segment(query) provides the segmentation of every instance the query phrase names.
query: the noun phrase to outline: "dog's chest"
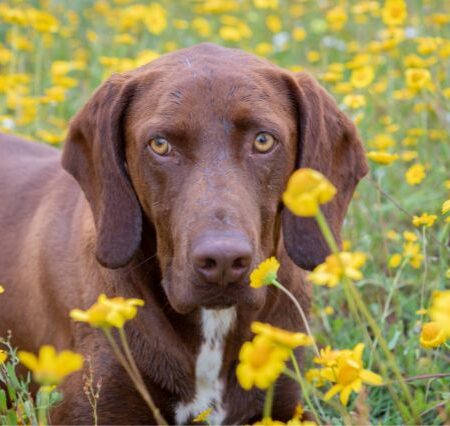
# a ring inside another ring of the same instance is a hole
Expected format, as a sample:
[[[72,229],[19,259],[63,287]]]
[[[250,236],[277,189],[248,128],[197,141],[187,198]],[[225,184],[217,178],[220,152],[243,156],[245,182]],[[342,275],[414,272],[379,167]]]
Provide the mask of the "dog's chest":
[[[201,328],[203,340],[196,361],[195,388],[195,397],[190,403],[180,403],[176,406],[175,415],[176,422],[179,424],[185,423],[205,410],[212,408],[210,416],[210,423],[215,424],[221,424],[226,417],[226,413],[223,401],[224,383],[220,376],[223,361],[226,339],[227,335],[235,324],[236,316],[236,312],[235,308],[220,310],[202,310],[201,315]]]

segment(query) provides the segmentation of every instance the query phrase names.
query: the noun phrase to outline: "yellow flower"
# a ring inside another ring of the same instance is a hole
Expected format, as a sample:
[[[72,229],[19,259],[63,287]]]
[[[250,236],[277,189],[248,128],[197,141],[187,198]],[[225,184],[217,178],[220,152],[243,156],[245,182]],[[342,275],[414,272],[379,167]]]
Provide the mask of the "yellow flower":
[[[0,285],[0,294],[4,293],[5,291],[4,287]]]
[[[301,404],[297,404],[294,414],[291,420],[289,420],[286,424],[286,425],[293,426],[302,426],[300,425],[306,426],[304,425],[311,426],[316,426],[316,423],[312,421],[304,420],[303,421],[304,415],[304,409]]]
[[[343,102],[345,105],[352,109],[355,109],[360,108],[366,105],[366,101],[364,96],[363,95],[355,94],[349,94],[344,97]]]
[[[6,361],[8,357],[8,353],[4,350],[0,350],[0,364],[2,364]]]
[[[437,50],[440,43],[439,39],[431,37],[423,37],[417,39],[418,43],[417,50],[419,54],[426,55],[431,54]]]
[[[327,12],[326,16],[326,20],[330,28],[334,31],[339,31],[344,27],[346,22],[348,18],[345,10],[344,7],[340,6],[335,6]]]
[[[424,315],[428,313],[428,310],[423,308],[418,310],[415,313],[418,315]]]
[[[447,200],[443,203],[442,208],[442,214],[446,214],[446,213],[450,212],[450,199],[448,200]]]
[[[406,4],[404,0],[386,0],[383,7],[381,11],[382,13],[382,19],[385,24],[389,26],[397,26],[402,25],[407,17],[407,11]]]
[[[312,337],[300,332],[292,332],[279,328],[270,325],[270,324],[254,321],[251,325],[251,331],[255,334],[264,336],[271,340],[273,344],[285,347],[291,349],[293,349],[299,346],[308,346],[313,345],[314,341]]]
[[[250,286],[254,288],[259,288],[263,286],[272,284],[276,280],[277,276],[277,272],[280,266],[278,260],[274,257],[270,257],[264,261],[259,264],[257,268],[254,269],[250,275]]]
[[[433,321],[423,324],[423,325],[420,337],[420,343],[423,347],[428,349],[437,347],[444,343],[447,340],[448,336],[445,331],[438,322]]]
[[[52,15],[44,11],[38,10],[33,8],[29,8],[27,12],[29,24],[35,29],[40,32],[47,33],[45,32],[51,33],[57,32],[59,24],[56,18]]]
[[[192,420],[194,424],[195,423],[209,423],[208,421],[213,409],[214,408],[210,407],[209,408],[203,411]]]
[[[352,71],[351,77],[351,81],[352,85],[356,88],[362,88],[366,87],[371,84],[374,78],[374,72],[373,67],[369,66],[363,66],[365,67],[358,68]]]
[[[125,322],[134,318],[137,313],[137,306],[144,306],[144,301],[140,299],[126,299],[122,297],[107,298],[103,293],[98,298],[97,302],[86,311],[75,309],[70,312],[70,317],[76,321],[87,322],[93,327],[100,328],[106,328],[113,327],[122,328]]]
[[[317,285],[326,285],[331,288],[336,286],[341,280],[345,276],[352,280],[360,280],[363,276],[359,269],[363,266],[366,260],[365,254],[360,252],[340,252],[338,256],[333,254],[328,256],[325,261],[325,262],[317,266],[312,272],[308,274],[308,279]]]
[[[450,290],[445,290],[443,291],[435,291],[432,296],[432,300],[431,305],[429,309],[429,315],[432,320],[437,322],[444,330],[447,336],[450,336]]]
[[[307,54],[307,60],[312,63],[314,63],[319,61],[321,57],[320,52],[316,51],[308,51]]]
[[[278,7],[278,0],[253,0],[254,6],[259,9],[277,9]]]
[[[304,410],[303,406],[299,403],[296,407],[294,412],[293,419],[302,419],[304,415]]]
[[[400,237],[398,233],[394,230],[390,230],[386,232],[386,235],[387,239],[394,241],[398,241]]]
[[[275,15],[268,15],[266,19],[266,25],[267,27],[271,32],[276,33],[280,32],[282,28],[282,22],[279,16]]]
[[[314,216],[318,213],[320,204],[324,204],[328,202],[333,198],[337,191],[333,184],[327,178],[317,171],[307,168],[303,168],[294,172],[288,181],[287,188],[282,197],[284,204],[296,215],[310,217]]]
[[[401,154],[401,160],[405,162],[409,162],[414,160],[418,157],[418,153],[417,151],[413,151],[409,150],[411,151],[403,151]]]
[[[263,389],[267,389],[271,384],[275,382],[285,367],[285,361],[288,359],[290,351],[285,347],[274,345],[270,339],[262,335],[257,335],[252,342],[245,342],[240,351],[239,356],[240,363],[237,367],[236,374],[241,387],[246,390],[250,390],[254,386]]]
[[[406,241],[413,242],[417,241],[418,239],[417,235],[415,233],[408,231],[404,231],[403,233],[403,237]]]
[[[337,360],[337,366],[323,370],[327,380],[335,383],[325,395],[324,400],[328,400],[338,393],[340,393],[340,400],[343,405],[347,405],[351,393],[360,391],[363,383],[367,383],[373,385],[382,385],[382,380],[381,376],[363,368],[362,355],[365,345],[361,343],[356,345],[352,351],[348,350],[341,351],[340,355]]]
[[[192,20],[191,25],[194,30],[197,31],[198,34],[203,37],[208,37],[211,35],[212,29],[210,24],[208,20],[202,17],[197,17]]]
[[[326,306],[323,310],[323,312],[327,315],[333,315],[334,313],[335,312],[333,307],[331,306]]]
[[[423,68],[426,64],[425,60],[424,60],[419,56],[415,54],[409,54],[404,57],[403,62],[405,68]]]
[[[410,167],[405,174],[405,178],[408,184],[412,186],[420,184],[424,179],[426,175],[425,171],[425,167],[422,164],[418,163]]]
[[[401,254],[397,253],[395,253],[390,257],[388,265],[391,268],[397,268],[400,264],[402,260],[402,258]]]
[[[271,53],[273,52],[273,48],[271,44],[267,43],[259,43],[255,48],[255,53],[260,56],[266,56]]]
[[[305,375],[305,379],[316,387],[321,387],[325,385],[327,383],[323,373],[326,369],[320,369],[314,368],[308,370]]]
[[[429,215],[428,213],[424,213],[420,216],[414,216],[412,222],[414,226],[418,227],[422,226],[431,227],[434,223],[436,221],[437,217],[436,215]]]
[[[352,242],[350,240],[346,239],[342,241],[342,250],[344,251],[348,251],[350,250],[352,246]]]
[[[120,44],[132,45],[136,43],[137,42],[136,38],[129,34],[118,34],[114,36],[114,42]]]
[[[299,27],[295,27],[292,31],[292,38],[296,41],[302,41],[306,38],[307,34],[304,28]]]
[[[18,356],[20,362],[33,372],[35,381],[42,385],[57,385],[68,375],[82,368],[83,363],[83,359],[82,355],[66,350],[56,353],[55,348],[51,346],[45,345],[40,348],[38,358],[32,353],[24,351],[19,351]]]
[[[48,130],[41,129],[36,132],[36,135],[43,141],[53,144],[58,144],[62,142],[64,140],[65,136],[65,132],[61,133],[61,132],[55,134],[55,133],[47,131]]]
[[[224,26],[220,28],[219,33],[220,36],[223,40],[228,41],[232,41],[236,42],[241,40],[242,38],[241,34],[239,31],[236,27],[228,26]]]
[[[399,158],[398,154],[392,154],[385,151],[371,151],[366,154],[367,157],[378,164],[387,165],[391,164]]]
[[[423,257],[422,253],[420,251],[420,245],[411,241],[409,241],[403,245],[403,255],[408,258],[410,263],[413,268],[418,269],[422,263]]]
[[[158,35],[166,29],[167,25],[167,19],[166,17],[167,13],[164,7],[157,3],[153,3],[148,6],[145,16],[144,15],[143,20],[147,29],[151,34]]]
[[[313,360],[315,363],[320,364],[326,367],[332,367],[336,365],[337,365],[337,360],[340,354],[340,350],[333,350],[330,346],[326,346],[325,348],[320,349],[320,356],[318,357],[314,357]]]
[[[416,91],[424,88],[429,87],[431,80],[431,76],[430,72],[426,69],[420,68],[410,68],[405,71],[406,84],[408,88]]]

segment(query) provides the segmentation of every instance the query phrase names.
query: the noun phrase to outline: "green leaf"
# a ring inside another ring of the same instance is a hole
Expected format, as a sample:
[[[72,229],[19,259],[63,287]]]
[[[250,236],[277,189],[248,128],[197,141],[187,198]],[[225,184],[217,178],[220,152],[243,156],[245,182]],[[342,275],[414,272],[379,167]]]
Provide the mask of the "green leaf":
[[[6,419],[6,424],[11,425],[17,425],[18,423],[17,415],[15,411],[14,410],[10,410],[7,412]]]
[[[9,398],[14,402],[16,402],[17,398],[16,391],[13,386],[10,385],[12,384],[7,383],[7,389]]]
[[[2,413],[6,413],[7,409],[7,405],[6,394],[4,390],[5,389],[0,389],[0,410]]]

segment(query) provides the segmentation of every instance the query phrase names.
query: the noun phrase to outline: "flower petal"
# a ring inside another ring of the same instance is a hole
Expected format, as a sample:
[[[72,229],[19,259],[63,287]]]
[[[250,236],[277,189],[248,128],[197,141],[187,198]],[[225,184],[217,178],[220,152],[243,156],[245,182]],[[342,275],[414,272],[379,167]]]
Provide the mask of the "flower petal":
[[[383,380],[381,376],[368,370],[364,369],[360,371],[359,375],[362,381],[369,384],[374,385],[381,385],[383,384]]]

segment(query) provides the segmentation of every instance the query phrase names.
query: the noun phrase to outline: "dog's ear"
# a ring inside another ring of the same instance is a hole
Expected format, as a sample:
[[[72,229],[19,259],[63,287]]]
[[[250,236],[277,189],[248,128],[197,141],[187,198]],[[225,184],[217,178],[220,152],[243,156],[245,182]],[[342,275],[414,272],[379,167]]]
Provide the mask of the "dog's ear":
[[[114,75],[96,90],[97,91],[71,122],[62,157],[62,165],[79,183],[92,209],[96,230],[96,258],[105,267],[116,268],[126,265],[130,260],[140,245],[142,228],[142,215],[140,206],[127,174],[124,155],[123,123],[128,105],[133,97],[134,87],[133,81],[122,75]]]
[[[290,90],[296,103],[298,126],[297,168],[307,167],[317,170],[327,177],[336,187],[338,191],[334,199],[321,207],[337,242],[340,244],[340,231],[345,214],[357,183],[368,172],[368,168],[362,144],[355,127],[351,120],[339,110],[335,102],[330,96],[315,80],[305,73],[298,73],[290,81]],[[282,223],[284,244],[290,257],[303,269],[311,270],[324,261],[326,256],[330,254],[328,246],[314,218],[296,217],[285,207],[282,213]]]

